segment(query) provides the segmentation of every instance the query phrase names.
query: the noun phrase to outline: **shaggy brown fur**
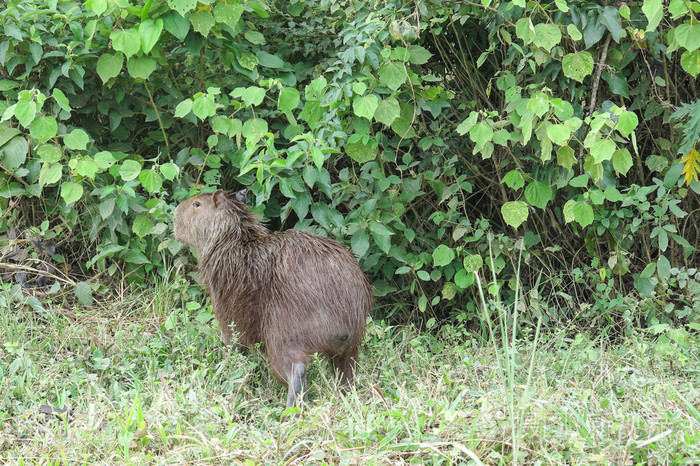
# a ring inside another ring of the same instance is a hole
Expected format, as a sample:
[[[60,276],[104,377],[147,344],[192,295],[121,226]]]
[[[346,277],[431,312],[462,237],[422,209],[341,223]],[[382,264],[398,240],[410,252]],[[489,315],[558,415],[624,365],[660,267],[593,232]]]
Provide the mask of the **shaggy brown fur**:
[[[184,244],[194,246],[199,254],[199,273],[209,292],[213,309],[221,328],[225,345],[230,344],[232,336],[231,323],[235,325],[239,343],[248,347],[259,342],[269,361],[273,374],[289,387],[287,405],[294,405],[304,388],[306,365],[313,354],[320,353],[328,357],[346,386],[352,385],[355,363],[365,327],[365,322],[372,305],[371,287],[351,253],[332,240],[297,230],[271,234],[245,205],[245,191],[235,194],[221,191],[193,196],[179,205],[174,213],[175,237]]]

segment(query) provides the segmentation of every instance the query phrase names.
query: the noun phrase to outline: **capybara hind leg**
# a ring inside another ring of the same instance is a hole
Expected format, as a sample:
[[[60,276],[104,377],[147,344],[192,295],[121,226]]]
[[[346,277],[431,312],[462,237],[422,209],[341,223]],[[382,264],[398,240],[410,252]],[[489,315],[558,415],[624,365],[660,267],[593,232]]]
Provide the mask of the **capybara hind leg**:
[[[292,363],[291,377],[288,381],[287,407],[298,405],[303,399],[303,395],[306,389],[306,368],[304,364],[297,362]]]

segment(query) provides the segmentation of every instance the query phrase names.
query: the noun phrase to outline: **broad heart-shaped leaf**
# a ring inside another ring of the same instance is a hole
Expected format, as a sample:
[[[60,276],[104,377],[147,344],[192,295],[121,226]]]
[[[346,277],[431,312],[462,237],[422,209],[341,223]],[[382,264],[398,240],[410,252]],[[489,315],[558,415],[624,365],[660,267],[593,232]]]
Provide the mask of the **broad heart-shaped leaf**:
[[[615,151],[612,156],[613,167],[617,173],[625,175],[632,166],[633,164],[633,160],[631,155],[628,149],[624,148]]]
[[[105,53],[101,55],[97,62],[96,71],[104,83],[117,76],[121,71],[124,61],[124,55],[120,52],[113,55]]]
[[[509,225],[516,229],[524,222],[528,219],[529,212],[527,203],[520,201],[506,202],[501,208],[501,213],[505,222]]]
[[[30,125],[30,135],[41,143],[45,142],[57,134],[57,120],[52,116],[42,116],[44,117],[35,118]]]
[[[586,227],[592,223],[594,219],[594,213],[591,205],[586,202],[581,201],[576,203],[573,207],[573,217],[582,227]]]
[[[269,128],[266,120],[258,118],[256,119],[248,119],[243,125],[242,130],[242,134],[247,140],[256,142],[261,139],[262,135],[268,132]]]
[[[181,102],[176,106],[175,113],[175,117],[182,118],[188,114],[192,111],[193,104],[192,100],[188,98]]]
[[[553,193],[552,189],[549,185],[539,181],[532,181],[525,189],[525,195],[527,202],[534,206],[544,210],[553,197]]]
[[[360,141],[353,143],[347,143],[345,146],[345,152],[352,158],[359,163],[363,163],[367,162],[376,158],[377,154],[377,150],[376,146],[365,145],[362,141]]]
[[[583,50],[583,52],[571,53],[565,55],[562,61],[562,68],[564,75],[579,82],[583,82],[584,78],[592,73],[594,68],[594,62],[591,53]]]
[[[119,174],[123,181],[130,181],[138,177],[141,171],[141,164],[137,161],[128,159],[130,160],[124,160],[119,168]]]
[[[571,131],[566,125],[562,124],[553,124],[547,127],[547,135],[551,141],[558,145],[563,146],[569,140],[571,135]]]
[[[61,186],[61,196],[64,200],[67,205],[74,203],[82,197],[84,191],[82,186],[80,184],[73,182],[64,182]]]
[[[592,143],[590,148],[590,152],[594,159],[596,163],[601,163],[604,161],[612,159],[614,153],[617,148],[615,142],[610,139],[597,139]]]
[[[247,107],[260,105],[264,99],[265,95],[265,89],[256,86],[252,86],[244,89],[241,93],[241,97],[244,103]]]
[[[98,167],[95,161],[91,158],[78,160],[75,170],[79,175],[92,179],[94,179],[98,171]]]
[[[300,92],[294,88],[289,87],[283,88],[280,92],[278,102],[278,109],[283,112],[288,112],[292,110],[296,109],[300,101]]]
[[[549,110],[550,104],[548,96],[543,92],[539,92],[532,95],[528,101],[527,108],[540,118]]]
[[[693,51],[700,48],[700,24],[692,24],[684,23],[675,28],[675,39],[680,45],[689,51]]]
[[[202,35],[206,37],[211,29],[215,24],[215,20],[211,13],[207,10],[199,10],[190,15],[190,22],[194,30]]]
[[[544,49],[548,52],[561,41],[561,32],[558,25],[552,24],[543,24],[541,23],[534,26],[535,33],[534,36],[534,44]]]
[[[190,23],[188,19],[184,17],[176,11],[171,11],[163,17],[163,23],[165,30],[169,32],[178,39],[182,41],[185,40],[190,28]]]
[[[43,187],[54,184],[60,180],[62,176],[62,164],[58,163],[44,163],[40,171],[39,178],[39,184]]]
[[[626,77],[622,73],[612,74],[605,70],[602,74],[603,78],[609,86],[610,90],[613,94],[620,95],[627,98],[629,97],[629,90]]]
[[[152,170],[146,169],[142,170],[138,177],[141,184],[149,193],[153,193],[159,191],[162,186],[162,180],[160,176]]]
[[[445,266],[449,264],[454,260],[455,256],[454,250],[446,245],[441,244],[434,250],[432,254],[433,258],[433,266],[438,267]]]
[[[395,91],[406,81],[407,75],[403,64],[395,62],[388,62],[381,66],[378,71],[380,82],[393,91]]]
[[[121,29],[116,29],[109,35],[112,42],[112,46],[115,51],[123,52],[127,58],[137,53],[141,48],[141,41],[139,31],[133,27],[125,30]]]
[[[482,146],[491,141],[493,137],[493,127],[487,122],[483,121],[472,126],[469,132],[470,139],[478,145],[476,146]]]
[[[367,118],[370,122],[378,106],[379,100],[377,96],[373,94],[362,97],[356,97],[353,102],[353,110],[356,116]]]
[[[634,131],[638,124],[638,119],[637,115],[633,112],[629,111],[625,111],[618,117],[618,123],[617,128],[622,136],[627,137]]]
[[[80,304],[87,306],[91,306],[93,303],[93,298],[92,291],[90,287],[87,283],[83,282],[77,282],[74,288],[74,292]]]
[[[173,163],[167,162],[160,166],[160,171],[164,178],[170,181],[172,181],[176,178],[179,173],[179,167]]]
[[[143,20],[139,26],[139,33],[141,41],[141,47],[144,53],[148,55],[157,42],[161,34],[163,27],[163,20],[159,18],[155,21],[149,19]]]
[[[216,113],[216,105],[214,101],[213,96],[206,94],[194,99],[192,106],[192,110],[195,115],[202,121]]]
[[[40,157],[41,161],[45,163],[55,163],[61,160],[63,154],[61,150],[58,146],[51,144],[44,144],[39,146],[36,150],[36,154]]]
[[[29,126],[36,116],[36,101],[19,101],[15,106],[14,110],[14,114],[22,126],[26,127]]]
[[[525,182],[523,176],[520,171],[515,169],[510,171],[503,177],[502,181],[508,186],[512,189],[516,191],[523,187]]]
[[[23,165],[26,161],[29,147],[29,141],[23,137],[18,136],[11,139],[3,146],[3,149],[0,154],[3,154],[1,160],[4,169],[11,172]]]
[[[620,16],[618,8],[611,6],[607,6],[602,9],[599,15],[599,21],[607,28],[615,42],[619,43],[623,31],[622,26],[620,22]]]
[[[682,54],[681,59],[681,65],[684,70],[690,74],[693,78],[697,77],[700,72],[700,50],[695,50],[693,51],[687,51]]]
[[[663,0],[643,0],[642,11],[648,20],[648,24],[646,30],[648,32],[653,31],[657,28],[663,17]]]
[[[268,53],[264,51],[258,51],[255,55],[258,60],[258,62],[261,66],[274,69],[282,68],[285,64],[284,60],[278,56]]]
[[[411,45],[408,50],[410,55],[410,62],[413,64],[421,65],[426,63],[433,54],[423,47],[419,45]]]
[[[226,24],[228,26],[234,30],[245,8],[243,4],[239,4],[217,3],[214,9],[214,17],[217,22]]]
[[[144,215],[140,215],[134,219],[132,227],[132,231],[141,238],[145,236],[150,233],[154,226],[153,222],[149,218]]]
[[[475,272],[479,270],[483,265],[483,260],[481,256],[477,254],[473,254],[475,255],[470,255],[464,258],[463,263],[464,269],[468,272]]]
[[[249,70],[253,70],[259,63],[258,58],[254,54],[250,53],[243,53],[238,59],[239,64],[244,68]]]
[[[575,154],[574,150],[567,145],[560,147],[557,151],[557,164],[565,168],[570,171],[575,161]]]
[[[74,129],[71,133],[65,135],[63,141],[66,148],[74,150],[85,150],[88,142],[89,142],[89,136],[84,130],[80,129]]]
[[[129,73],[133,78],[148,79],[155,69],[156,67],[156,61],[149,57],[132,57],[127,60],[127,69]]]
[[[168,5],[182,16],[184,17],[185,15],[197,6],[199,0],[167,0]]]

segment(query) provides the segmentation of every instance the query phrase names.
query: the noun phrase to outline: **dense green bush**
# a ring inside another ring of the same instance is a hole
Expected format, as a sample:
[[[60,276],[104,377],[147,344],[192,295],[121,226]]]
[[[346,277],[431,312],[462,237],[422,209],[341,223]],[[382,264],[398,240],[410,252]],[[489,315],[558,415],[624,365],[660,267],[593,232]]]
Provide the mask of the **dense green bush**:
[[[200,189],[250,187],[257,207],[275,229],[296,227],[335,237],[351,247],[374,282],[383,315],[422,321],[422,316],[463,320],[477,316],[472,298],[475,270],[495,279],[490,291],[508,296],[518,272],[527,289],[538,286],[559,311],[546,318],[571,318],[571,310],[586,302],[598,311],[582,313],[590,323],[699,322],[698,223],[700,107],[696,77],[700,71],[700,28],[697,2],[651,0],[635,5],[568,2],[331,1],[244,1],[148,0],[142,5],[128,0],[50,1],[10,1],[0,14],[0,125],[2,233],[15,226],[33,227],[29,235],[57,238],[57,260],[78,277],[102,271],[138,284],[166,274],[172,256],[183,255],[168,229],[173,204]],[[621,298],[633,290],[648,299],[635,306]]]

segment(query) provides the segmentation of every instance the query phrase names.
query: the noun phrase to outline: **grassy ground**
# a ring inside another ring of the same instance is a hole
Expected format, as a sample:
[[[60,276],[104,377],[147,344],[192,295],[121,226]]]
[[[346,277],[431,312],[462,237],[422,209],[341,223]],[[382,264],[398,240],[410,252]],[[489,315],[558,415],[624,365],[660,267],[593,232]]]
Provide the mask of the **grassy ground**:
[[[282,414],[286,391],[271,377],[263,357],[254,353],[247,356],[222,349],[216,326],[206,310],[172,311],[174,305],[160,293],[107,304],[102,309],[78,310],[47,304],[45,312],[10,306],[6,289],[0,302],[0,462],[32,464],[118,463],[135,464],[407,464],[490,464],[511,463],[517,447],[517,464],[588,464],[595,463],[680,464],[697,462],[700,452],[700,373],[698,343],[694,338],[655,340],[642,334],[615,345],[581,336],[570,339],[559,333],[546,333],[534,349],[531,335],[525,335],[507,360],[493,344],[477,342],[468,332],[445,326],[436,336],[370,322],[359,368],[356,390],[344,395],[338,391],[325,362],[312,364],[307,404],[296,419]],[[40,413],[42,404],[70,410],[60,416]],[[511,364],[514,384],[504,383],[506,361]],[[528,366],[533,355],[532,378],[527,382]]]

